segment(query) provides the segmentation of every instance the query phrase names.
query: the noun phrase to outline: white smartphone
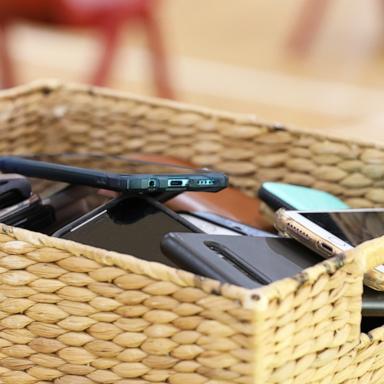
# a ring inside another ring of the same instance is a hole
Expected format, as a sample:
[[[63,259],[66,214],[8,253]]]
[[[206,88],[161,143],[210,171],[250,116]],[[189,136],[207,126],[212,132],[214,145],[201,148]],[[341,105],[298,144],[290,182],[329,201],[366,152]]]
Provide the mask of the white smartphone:
[[[331,257],[345,251],[349,250],[363,242],[384,235],[384,209],[378,208],[376,209],[347,209],[331,211],[289,211],[281,209],[276,212],[275,225],[277,229],[282,235],[293,238],[326,258]],[[384,265],[375,267],[372,271],[367,273],[364,280],[365,284],[376,290],[384,290]]]

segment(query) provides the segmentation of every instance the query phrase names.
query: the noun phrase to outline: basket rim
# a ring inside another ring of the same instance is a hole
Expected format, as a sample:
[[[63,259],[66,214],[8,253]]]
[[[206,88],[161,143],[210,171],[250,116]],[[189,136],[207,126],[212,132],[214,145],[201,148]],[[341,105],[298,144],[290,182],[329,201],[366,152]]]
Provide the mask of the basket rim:
[[[241,113],[206,107],[198,105],[150,96],[140,95],[122,90],[117,90],[110,88],[97,86],[71,81],[67,81],[51,78],[39,79],[11,88],[0,91],[0,100],[8,98],[13,99],[18,97],[22,94],[27,94],[38,91],[45,92],[47,96],[54,92],[69,91],[115,99],[124,99],[149,105],[155,107],[171,108],[180,112],[189,113],[194,113],[209,117],[223,120],[227,119],[238,124],[250,125],[260,127],[264,127],[270,130],[291,132],[297,134],[304,134],[310,137],[327,141],[332,140],[333,142],[350,145],[366,145],[372,148],[384,149],[384,143],[379,143],[364,137],[355,138],[351,138],[344,134],[338,134],[335,132],[328,132],[324,133],[314,129],[307,129],[285,125],[279,122],[269,122],[263,120],[255,114],[249,113]]]

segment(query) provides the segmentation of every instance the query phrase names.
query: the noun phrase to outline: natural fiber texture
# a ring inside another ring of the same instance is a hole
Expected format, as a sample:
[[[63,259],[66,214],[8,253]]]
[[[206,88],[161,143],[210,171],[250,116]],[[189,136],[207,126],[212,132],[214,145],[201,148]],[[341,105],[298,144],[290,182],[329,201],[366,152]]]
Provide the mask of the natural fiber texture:
[[[258,123],[253,116],[239,115],[213,111],[155,99],[148,99],[116,92],[75,85],[66,85],[53,81],[3,91],[0,101],[0,126],[2,137],[0,152],[15,153],[46,152],[74,152],[87,153],[91,152],[121,155],[139,152],[165,154],[187,159],[201,166],[209,166],[228,173],[232,184],[253,196],[261,181],[273,180],[315,187],[332,193],[340,197],[353,207],[366,207],[381,206],[384,202],[384,148],[376,143],[363,143],[334,139],[299,131],[287,130],[282,127]]]
[[[383,383],[384,363],[382,358],[384,331],[380,327],[368,335],[360,333],[362,283],[363,273],[384,261],[384,238],[369,242],[346,254],[326,261],[304,271],[299,275],[253,291],[220,283],[154,263],[2,225],[0,232],[0,382],[15,384],[42,383],[99,383],[138,384],[155,382],[175,384],[274,383],[304,384],[309,383]],[[252,194],[261,180],[281,180],[316,186],[346,198],[353,195],[353,202],[367,206],[379,203],[383,192],[378,176],[384,166],[384,151],[372,145],[337,141],[312,135],[259,124],[251,117],[214,112],[164,101],[150,100],[82,86],[47,82],[3,92],[0,96],[1,153],[59,152],[94,152],[123,155],[135,152],[164,153],[190,159],[196,163],[229,172],[233,184]]]
[[[333,383],[349,382],[338,378],[344,378],[354,364],[358,367],[362,364],[357,357],[360,319],[363,265],[357,257],[345,256],[328,261],[307,270],[293,279],[287,279],[255,291],[220,284],[212,280],[197,278],[191,274],[131,257],[4,226],[0,236],[1,300],[0,341],[1,347],[0,376],[5,383],[33,383],[41,381],[53,381],[57,383],[96,383],[100,382],[127,383],[126,379],[139,378],[147,382],[194,383],[206,383],[215,380],[236,383],[250,383],[254,373],[255,382],[276,383],[290,382],[299,383],[319,382],[326,379]],[[360,375],[364,377],[373,364],[368,364],[366,370],[360,370]]]
[[[250,326],[252,315],[248,301],[251,292],[238,287],[222,285],[214,281],[201,279],[191,274],[126,256],[3,226],[0,235],[1,300],[0,341],[1,348],[0,377],[5,383],[31,383],[54,380],[58,383],[126,383],[125,379],[140,378],[149,382],[167,381],[174,383],[203,383],[212,377],[232,380],[239,383],[250,382],[252,330]]]

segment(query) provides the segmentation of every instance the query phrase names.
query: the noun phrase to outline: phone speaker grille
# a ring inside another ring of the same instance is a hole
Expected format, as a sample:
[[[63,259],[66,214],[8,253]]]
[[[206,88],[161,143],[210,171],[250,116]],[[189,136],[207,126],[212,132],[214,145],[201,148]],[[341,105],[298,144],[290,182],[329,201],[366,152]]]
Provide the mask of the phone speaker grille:
[[[290,223],[287,224],[287,225],[292,231],[293,232],[299,235],[303,238],[307,240],[310,240],[310,236],[306,232],[295,226]]]

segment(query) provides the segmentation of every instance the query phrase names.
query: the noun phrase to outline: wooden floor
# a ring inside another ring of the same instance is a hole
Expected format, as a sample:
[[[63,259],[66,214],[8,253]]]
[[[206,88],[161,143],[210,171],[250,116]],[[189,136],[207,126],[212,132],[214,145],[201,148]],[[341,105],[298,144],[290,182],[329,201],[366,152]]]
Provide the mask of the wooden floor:
[[[169,53],[174,85],[180,100],[227,110],[256,114],[261,120],[276,121],[304,129],[351,137],[357,137],[384,142],[383,126],[384,122],[384,11],[379,0],[337,0],[330,5],[320,31],[306,56],[294,54],[287,46],[287,41],[305,0],[295,0],[290,2],[253,0],[163,0],[160,17]],[[99,48],[91,32],[55,31],[32,25],[19,25],[12,30],[12,53],[22,82],[43,77],[58,77],[73,80],[85,80],[98,56]],[[126,33],[121,51],[116,63],[111,86],[144,94],[152,94],[145,41],[138,26],[132,26]]]

